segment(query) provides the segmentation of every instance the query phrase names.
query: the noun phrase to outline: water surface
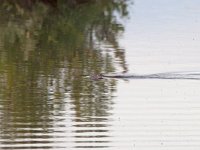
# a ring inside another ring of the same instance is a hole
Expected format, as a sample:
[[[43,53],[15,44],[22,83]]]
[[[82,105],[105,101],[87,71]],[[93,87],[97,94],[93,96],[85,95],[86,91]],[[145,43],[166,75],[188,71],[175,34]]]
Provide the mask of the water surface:
[[[0,100],[0,149],[50,149],[54,150],[65,149],[106,149],[114,150],[118,149],[155,150],[165,149],[169,150],[186,149],[194,150],[200,148],[200,107],[199,98],[200,80],[190,80],[187,73],[195,72],[199,73],[200,69],[199,18],[199,1],[195,0],[162,0],[135,0],[133,5],[128,1],[99,1],[95,3],[70,3],[66,5],[50,3],[33,3],[33,8],[26,2],[17,3],[1,2],[0,9]],[[117,73],[124,72],[132,74],[153,74],[171,72],[183,73],[184,80],[175,78],[167,79],[153,79],[149,78],[137,80],[128,79],[106,78],[102,80],[91,80],[88,76],[101,73]]]

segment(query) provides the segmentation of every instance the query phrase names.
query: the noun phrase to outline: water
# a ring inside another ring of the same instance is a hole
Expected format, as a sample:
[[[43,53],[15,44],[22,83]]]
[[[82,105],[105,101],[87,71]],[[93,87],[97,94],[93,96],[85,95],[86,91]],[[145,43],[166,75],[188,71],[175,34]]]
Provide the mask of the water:
[[[185,80],[183,79],[188,80],[200,80],[200,72],[165,72],[161,73],[147,74],[134,74],[120,73],[122,74],[118,73],[106,74],[100,74],[93,77],[92,75],[90,79],[97,80],[108,78],[123,79],[165,79],[178,80],[176,79]]]
[[[114,5],[110,1],[87,4],[74,4],[53,6],[53,4],[34,4],[33,11],[27,10],[30,6],[26,2],[16,3],[15,8],[11,3],[1,2],[0,25],[0,127],[0,149],[87,149],[106,149],[114,150],[118,149],[155,150],[165,149],[169,150],[186,149],[194,150],[200,148],[200,107],[199,98],[200,80],[191,80],[191,75],[197,77],[200,71],[199,16],[199,1],[195,0],[188,1],[184,0],[148,0],[135,0],[132,6],[126,1]],[[137,80],[127,79],[107,78],[100,80],[91,80],[88,76],[92,74],[106,73],[104,74],[123,72],[133,74],[144,75],[155,74],[168,77],[172,74],[171,79],[153,79],[149,78]],[[53,7],[59,7],[59,11]],[[129,4],[129,8],[124,7]],[[121,15],[122,19],[118,20]]]

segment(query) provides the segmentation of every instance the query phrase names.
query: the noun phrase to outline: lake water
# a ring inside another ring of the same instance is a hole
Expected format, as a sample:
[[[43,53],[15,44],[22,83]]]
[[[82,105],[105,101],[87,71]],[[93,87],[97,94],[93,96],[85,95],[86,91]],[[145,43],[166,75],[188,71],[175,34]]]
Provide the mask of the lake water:
[[[0,149],[30,149],[47,149],[56,150],[67,149],[138,150],[200,150],[200,80],[180,79],[153,79],[149,78],[141,79],[128,78],[124,79],[114,78],[105,78],[101,80],[93,80],[88,76],[100,73],[119,73],[123,72],[143,75],[170,72],[176,72],[186,74],[190,72],[200,73],[200,1],[196,0],[135,0],[133,5],[125,1],[114,4],[107,1],[101,3],[88,5],[84,4],[74,8],[60,8],[61,14],[57,15],[57,10],[48,10],[44,4],[35,5],[32,11],[24,9],[29,4],[15,4],[5,3],[1,5],[0,26]]]

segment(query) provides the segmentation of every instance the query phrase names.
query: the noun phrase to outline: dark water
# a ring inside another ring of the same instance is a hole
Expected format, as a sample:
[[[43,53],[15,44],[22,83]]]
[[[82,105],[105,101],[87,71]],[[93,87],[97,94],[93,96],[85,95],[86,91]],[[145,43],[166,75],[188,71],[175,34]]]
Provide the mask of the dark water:
[[[199,91],[200,87],[199,80],[199,39],[197,35],[199,22],[198,17],[198,1],[194,0],[179,5],[180,1],[147,1],[141,0],[132,4],[132,1],[111,0],[107,1],[70,1],[44,1],[39,3],[24,0],[20,1],[0,1],[0,149],[29,149],[50,149],[54,150],[65,149],[109,149],[114,150],[119,149],[156,150],[165,149],[169,150],[185,149],[196,150],[200,148],[200,114]],[[127,72],[139,74],[152,74],[144,80],[121,80],[113,78],[106,78],[102,80],[91,80],[88,76],[101,73],[106,74],[119,72]],[[152,75],[157,79],[170,79],[168,80],[152,80]],[[193,31],[182,32],[187,27]],[[175,70],[184,72],[172,73],[167,73]],[[187,12],[188,17],[180,17]],[[187,26],[178,26],[187,22]],[[164,72],[159,75],[155,72]],[[174,7],[164,7],[169,5]],[[195,36],[193,41],[193,32]]]
[[[40,3],[30,2],[30,4],[25,1],[17,2],[2,1],[0,7],[0,33],[0,115],[0,149],[60,149],[81,148],[85,149],[92,148],[105,148],[109,147],[112,140],[112,112],[114,103],[113,98],[113,93],[116,89],[116,81],[107,81],[95,82],[83,76],[101,72],[111,72],[117,70],[117,65],[112,64],[117,60],[119,69],[126,70],[124,50],[119,47],[118,40],[118,36],[124,31],[124,27],[118,20],[119,17],[126,18],[128,14],[127,6],[129,2],[106,1],[78,3],[69,3],[59,1],[56,5],[49,3]]]

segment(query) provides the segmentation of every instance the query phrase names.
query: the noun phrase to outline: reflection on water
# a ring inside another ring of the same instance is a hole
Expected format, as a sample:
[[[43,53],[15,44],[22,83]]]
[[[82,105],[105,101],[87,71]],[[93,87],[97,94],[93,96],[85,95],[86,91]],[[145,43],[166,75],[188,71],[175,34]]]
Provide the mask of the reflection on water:
[[[199,76],[199,72],[170,72],[174,71],[183,71],[200,70],[199,51],[200,47],[199,40],[199,1],[195,0],[180,0],[184,3],[178,3],[173,0],[162,1],[158,0],[147,1],[135,0],[134,10],[129,14],[133,14],[126,27],[125,38],[119,37],[124,30],[121,20],[128,15],[127,8],[130,2],[122,0],[40,0],[41,2],[34,0],[0,1],[0,149],[42,149],[97,149],[154,150],[178,150],[200,150],[200,91]],[[136,75],[147,75],[145,79],[133,80],[123,80],[108,78],[101,80],[91,80],[88,76],[101,73],[106,75],[110,73],[123,72],[127,73],[128,69]],[[119,38],[126,48],[126,58],[123,50],[119,45]],[[128,61],[129,67],[127,70],[126,61]],[[164,72],[158,75],[152,73]]]
[[[106,73],[119,69],[123,71],[127,70],[125,62],[124,51],[119,48],[117,38],[119,34],[123,32],[123,27],[117,20],[118,16],[125,17],[128,15],[127,9],[128,1],[100,1],[90,2],[84,1],[83,5],[80,0],[75,3],[67,3],[60,1],[56,3],[50,3],[51,1],[43,1],[47,3],[36,3],[33,1],[1,1],[0,23],[0,123],[0,149],[31,149],[88,148],[108,148],[111,141],[110,129],[112,120],[111,117],[114,103],[112,99],[113,93],[116,89],[116,82],[112,80],[97,82],[92,81],[84,76],[85,75],[102,72]],[[112,64],[117,62],[117,65]]]

